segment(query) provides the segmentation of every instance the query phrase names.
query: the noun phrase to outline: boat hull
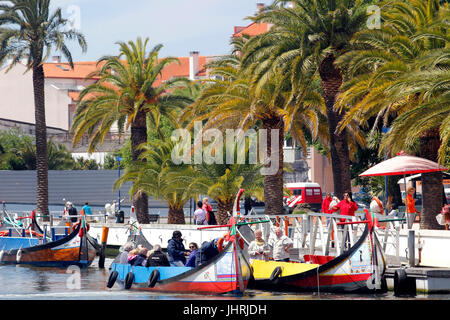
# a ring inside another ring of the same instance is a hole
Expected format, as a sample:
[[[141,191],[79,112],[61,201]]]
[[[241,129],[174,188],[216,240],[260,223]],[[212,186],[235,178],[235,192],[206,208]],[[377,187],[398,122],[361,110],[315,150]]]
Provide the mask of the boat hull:
[[[61,239],[43,244],[38,244],[34,241],[30,242],[31,246],[26,246],[27,241],[23,238],[3,237],[0,238],[0,263],[5,264],[24,264],[47,267],[66,267],[72,265],[77,265],[81,267],[86,267],[90,265],[97,255],[97,249],[95,246],[95,240],[88,235],[79,236],[79,227],[72,233]]]
[[[347,251],[323,264],[312,264],[291,262],[257,261],[253,261],[252,266],[254,273],[254,279],[249,285],[249,287],[273,291],[312,292],[328,292],[332,293],[369,292],[384,291],[385,287],[384,282],[385,260],[377,239],[373,232],[369,232],[369,228],[367,226],[365,230],[357,243]],[[277,266],[284,271],[277,277],[271,276]],[[295,272],[297,268],[300,272]]]
[[[126,275],[131,271],[134,275],[134,280],[132,289],[156,292],[169,292],[184,293],[207,294],[242,294],[246,289],[249,280],[251,276],[251,271],[250,266],[240,250],[235,248],[234,242],[227,245],[222,252],[211,261],[205,264],[195,268],[181,267],[132,267],[129,265],[112,264],[111,271],[118,271],[118,281],[124,283],[126,279]],[[148,279],[155,268],[160,272],[160,279],[153,288],[148,286]]]

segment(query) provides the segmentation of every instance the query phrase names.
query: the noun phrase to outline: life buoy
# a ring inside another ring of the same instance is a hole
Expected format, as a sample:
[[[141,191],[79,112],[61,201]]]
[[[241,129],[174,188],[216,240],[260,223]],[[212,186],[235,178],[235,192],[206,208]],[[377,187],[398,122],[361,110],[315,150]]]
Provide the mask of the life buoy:
[[[279,266],[275,268],[272,273],[270,277],[270,281],[274,281],[280,277],[282,273],[282,269],[281,266]]]
[[[112,288],[118,276],[118,272],[114,270],[110,274],[107,282],[107,286],[108,288]]]
[[[148,287],[153,288],[158,281],[160,276],[159,270],[155,269],[151,272],[151,273],[148,280]]]
[[[224,238],[222,236],[217,242],[217,248],[220,253],[223,249]]]
[[[126,276],[124,285],[126,290],[130,289],[134,281],[134,274],[133,272],[129,272]]]

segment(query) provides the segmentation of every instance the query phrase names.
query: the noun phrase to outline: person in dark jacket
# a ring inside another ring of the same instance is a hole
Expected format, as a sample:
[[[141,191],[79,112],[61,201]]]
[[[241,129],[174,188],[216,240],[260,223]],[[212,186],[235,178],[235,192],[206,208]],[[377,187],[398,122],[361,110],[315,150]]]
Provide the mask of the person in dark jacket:
[[[68,201],[67,207],[68,205],[68,214],[71,216],[77,216],[78,212],[77,214],[77,210],[70,201],[69,203]],[[71,222],[77,222],[78,218],[77,217],[73,217],[72,219],[71,217]]]
[[[147,255],[148,249],[144,247],[142,247],[139,249],[139,253],[138,256],[134,259],[133,264],[133,266],[144,266],[146,265]]]
[[[196,258],[195,262],[197,266],[208,263],[208,262],[216,256],[219,252],[217,245],[218,238],[208,242],[203,242],[200,249],[196,252]]]
[[[163,266],[170,266],[170,263],[165,253],[163,253],[160,245],[156,243],[152,251],[150,251],[148,256],[147,259],[146,267]]]
[[[186,257],[185,256],[189,255],[189,252],[187,252],[184,246],[182,238],[182,235],[180,231],[177,230],[173,232],[173,236],[168,242],[168,246],[167,246],[169,257],[169,261],[171,266],[185,266],[186,261]]]
[[[188,267],[195,267],[196,255],[196,254],[198,250],[198,245],[194,242],[192,242],[189,244],[190,254],[185,266]]]

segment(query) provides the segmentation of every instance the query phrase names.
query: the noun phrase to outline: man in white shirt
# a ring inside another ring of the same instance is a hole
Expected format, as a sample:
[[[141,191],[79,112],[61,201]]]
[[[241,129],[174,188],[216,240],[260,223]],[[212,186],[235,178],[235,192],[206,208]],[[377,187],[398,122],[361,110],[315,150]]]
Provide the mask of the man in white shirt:
[[[272,237],[269,241],[270,246],[271,244],[273,255],[273,259],[276,261],[280,261],[289,262],[290,258],[289,250],[293,247],[293,243],[291,239],[284,235],[282,229],[278,227],[275,230],[275,237]]]

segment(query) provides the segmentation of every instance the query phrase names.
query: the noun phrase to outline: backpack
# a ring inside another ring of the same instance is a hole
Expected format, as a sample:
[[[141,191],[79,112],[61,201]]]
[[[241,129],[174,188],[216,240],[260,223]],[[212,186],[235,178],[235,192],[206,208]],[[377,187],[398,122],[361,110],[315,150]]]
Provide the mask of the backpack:
[[[212,211],[207,211],[207,219],[208,225],[217,225],[217,223],[214,212]]]

